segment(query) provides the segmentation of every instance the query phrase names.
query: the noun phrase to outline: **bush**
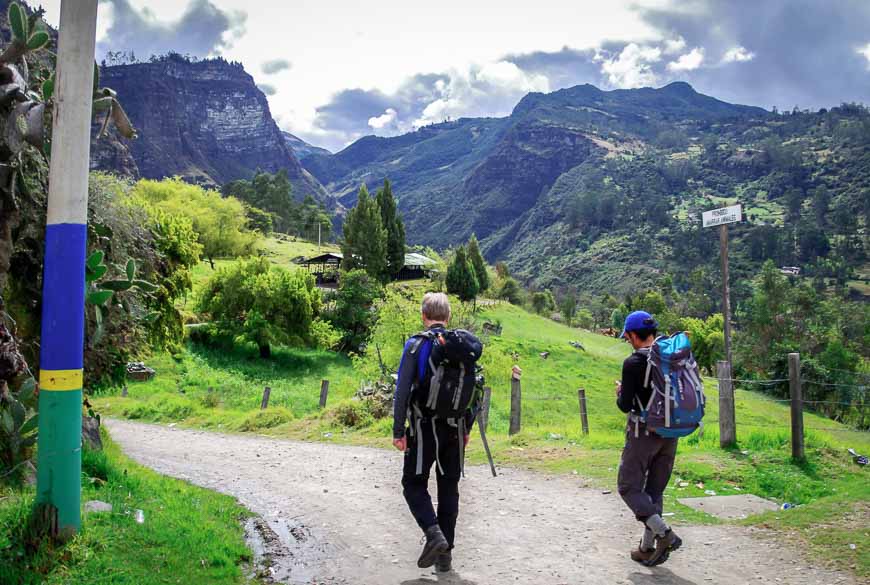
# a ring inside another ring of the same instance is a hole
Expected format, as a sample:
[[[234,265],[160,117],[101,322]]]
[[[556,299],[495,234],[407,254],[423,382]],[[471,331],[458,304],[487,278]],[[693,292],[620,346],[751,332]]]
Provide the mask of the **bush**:
[[[199,400],[201,405],[206,408],[212,409],[218,407],[220,404],[220,399],[216,392],[208,392],[205,394],[201,395]]]
[[[356,351],[367,342],[373,327],[377,319],[377,313],[373,308],[375,301],[384,297],[384,290],[379,281],[360,268],[344,273],[332,307],[326,312],[326,317],[333,326],[342,333],[340,348],[344,350]]]
[[[278,407],[265,410],[260,410],[250,413],[237,425],[236,430],[243,432],[251,432],[259,430],[272,428],[289,422],[294,418],[292,412],[286,408]]]
[[[369,426],[374,422],[374,417],[365,403],[361,401],[347,400],[336,405],[331,412],[331,417],[338,425],[349,428],[364,428]]]
[[[257,344],[262,358],[270,357],[272,343],[299,344],[311,341],[311,326],[321,304],[320,294],[315,285],[313,276],[301,270],[292,272],[272,264],[263,257],[239,262],[219,270],[208,282],[198,303],[198,310],[213,320],[214,332],[208,334],[213,337],[222,337]],[[323,334],[323,329],[319,326],[318,333]]]
[[[197,409],[195,403],[189,398],[167,394],[153,395],[147,402],[136,403],[124,409],[123,414],[126,418],[156,421],[178,421],[186,419],[194,415]]]

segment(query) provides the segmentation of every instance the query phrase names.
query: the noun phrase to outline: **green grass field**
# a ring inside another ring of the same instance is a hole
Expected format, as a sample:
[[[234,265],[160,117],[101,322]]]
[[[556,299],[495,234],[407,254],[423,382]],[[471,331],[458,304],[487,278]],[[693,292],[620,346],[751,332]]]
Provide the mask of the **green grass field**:
[[[503,327],[503,335],[487,337],[483,361],[488,384],[493,390],[489,437],[497,462],[557,473],[577,473],[594,485],[613,488],[624,436],[625,416],[616,409],[614,388],[629,347],[618,340],[565,326],[506,304],[481,309],[476,320],[498,321]],[[813,413],[805,413],[807,462],[793,463],[790,457],[789,404],[737,387],[738,447],[722,451],[718,444],[718,393],[713,380],[708,380],[706,430],[682,441],[666,503],[676,522],[718,522],[713,518],[678,504],[676,498],[698,496],[711,489],[719,495],[749,493],[799,506],[794,509],[752,520],[780,530],[809,545],[816,555],[870,576],[870,557],[840,546],[843,541],[855,544],[857,552],[870,548],[870,540],[864,524],[856,525],[855,517],[867,518],[870,489],[866,470],[853,464],[846,451],[849,446],[863,453],[870,453],[870,433],[858,432]],[[192,345],[181,357],[158,356],[150,362],[159,373],[153,381],[129,384],[129,397],[101,396],[94,402],[102,414],[228,431],[250,431],[284,437],[363,444],[388,447],[391,420],[366,417],[348,427],[344,413],[361,405],[350,399],[363,382],[377,371],[370,355],[355,362],[330,352],[281,348],[270,361],[260,361],[253,347],[224,353]],[[417,327],[416,301],[409,300],[401,317],[394,315],[390,333],[376,335],[387,365],[395,369],[401,350],[401,336]],[[510,368],[515,362],[523,369],[523,427],[520,433],[509,438]],[[581,434],[577,389],[586,388],[591,433]],[[321,378],[330,380],[329,404],[324,412],[317,409]],[[258,411],[264,385],[273,388],[269,411]],[[476,440],[468,451],[471,462],[482,463],[485,456]],[[826,539],[813,539],[820,518],[825,518]],[[406,296],[417,297],[424,288],[415,285],[405,289]],[[579,341],[586,351],[573,348],[568,341]]]
[[[207,583],[211,585],[234,585],[251,582],[246,577],[244,567],[250,560],[250,552],[246,546],[241,522],[248,514],[233,498],[162,476],[127,459],[105,435],[103,452],[83,452],[82,501],[99,500],[113,504],[113,512],[84,516],[82,531],[62,549],[56,549],[43,542],[35,551],[29,545],[35,541],[27,536],[26,524],[34,496],[32,487],[24,492],[0,489],[0,583],[26,585],[59,585],[109,583],[120,585],[160,585],[170,583]],[[140,524],[135,519],[135,510],[143,510],[144,522]]]

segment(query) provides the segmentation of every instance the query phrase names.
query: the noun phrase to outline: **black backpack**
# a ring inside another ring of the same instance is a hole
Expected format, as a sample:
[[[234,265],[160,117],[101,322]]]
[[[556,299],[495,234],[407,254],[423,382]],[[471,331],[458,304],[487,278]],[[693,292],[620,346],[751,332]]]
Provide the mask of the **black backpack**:
[[[480,358],[483,350],[482,344],[478,338],[468,331],[460,329],[427,331],[414,336],[420,340],[412,347],[412,353],[416,353],[425,339],[431,340],[431,349],[424,372],[418,381],[412,396],[413,401],[423,416],[446,419],[463,417],[471,405],[476,393],[475,384],[475,365]]]

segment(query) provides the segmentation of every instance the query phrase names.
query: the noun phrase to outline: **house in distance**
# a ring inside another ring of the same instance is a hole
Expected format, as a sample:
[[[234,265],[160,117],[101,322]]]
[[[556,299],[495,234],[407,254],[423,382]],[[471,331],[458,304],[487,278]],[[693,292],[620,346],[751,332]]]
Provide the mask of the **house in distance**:
[[[336,252],[328,252],[313,257],[299,260],[297,262],[315,276],[317,285],[331,288],[338,284],[341,263],[343,258],[343,254]],[[419,253],[406,253],[404,264],[397,276],[396,280],[412,280],[430,277],[436,265],[435,261]]]

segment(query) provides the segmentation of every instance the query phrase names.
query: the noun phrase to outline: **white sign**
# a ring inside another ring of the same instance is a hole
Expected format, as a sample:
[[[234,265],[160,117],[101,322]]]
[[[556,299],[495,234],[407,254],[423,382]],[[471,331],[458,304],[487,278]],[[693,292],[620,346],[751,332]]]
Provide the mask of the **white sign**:
[[[702,213],[703,227],[711,227],[726,224],[740,222],[742,219],[742,205],[736,205],[704,212]]]

